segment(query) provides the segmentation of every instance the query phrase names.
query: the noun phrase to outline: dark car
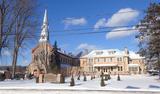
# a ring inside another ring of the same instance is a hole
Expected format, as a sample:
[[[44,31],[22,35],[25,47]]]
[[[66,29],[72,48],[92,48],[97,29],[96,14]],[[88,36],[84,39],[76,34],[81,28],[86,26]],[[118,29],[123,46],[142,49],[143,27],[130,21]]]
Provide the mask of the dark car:
[[[5,74],[4,73],[0,73],[0,81],[4,81],[5,79]]]
[[[159,71],[157,70],[148,70],[148,73],[153,76],[160,74],[159,73]]]
[[[14,79],[18,80],[23,79],[25,78],[25,74],[20,73],[16,73],[18,74],[15,74]]]

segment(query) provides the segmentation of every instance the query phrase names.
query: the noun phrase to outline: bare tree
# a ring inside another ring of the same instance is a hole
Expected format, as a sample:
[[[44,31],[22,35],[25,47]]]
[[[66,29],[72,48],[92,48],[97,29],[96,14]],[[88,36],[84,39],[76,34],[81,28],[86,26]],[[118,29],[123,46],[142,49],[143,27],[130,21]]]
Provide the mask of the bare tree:
[[[35,18],[34,19],[35,15],[37,6],[36,4],[36,0],[32,1],[34,0],[14,0],[13,4],[14,4],[13,10],[13,14],[15,17],[14,29],[13,32],[14,36],[12,37],[13,39],[13,52],[12,69],[12,76],[13,78],[15,74],[17,61],[18,57],[19,49],[22,48],[22,45],[27,42],[32,40],[30,39],[32,38],[36,38],[35,29],[36,31],[37,22]]]
[[[1,58],[1,54],[2,48],[8,47],[10,46],[9,42],[9,38],[13,29],[13,24],[14,26],[15,19],[12,15],[13,11],[12,12],[13,6],[12,4],[9,4],[13,2],[13,0],[1,0],[0,3],[0,56]]]

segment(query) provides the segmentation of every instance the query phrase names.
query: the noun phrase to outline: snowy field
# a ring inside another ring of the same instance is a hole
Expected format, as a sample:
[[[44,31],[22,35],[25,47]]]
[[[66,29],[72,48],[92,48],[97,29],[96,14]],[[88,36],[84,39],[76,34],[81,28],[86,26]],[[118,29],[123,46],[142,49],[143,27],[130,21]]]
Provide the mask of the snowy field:
[[[66,83],[62,84],[50,83],[40,83],[36,84],[34,80],[12,80],[4,81],[0,82],[0,90],[3,89],[62,89],[83,90],[116,90],[133,91],[159,91],[160,93],[160,81],[157,76],[139,75],[121,75],[121,81],[117,81],[117,76],[111,76],[111,80],[105,81],[106,86],[105,87],[101,87],[100,84],[100,78],[97,78],[92,80],[91,81],[89,76],[87,77],[87,81],[83,81],[83,79],[82,75],[80,80],[77,80],[77,76],[75,79],[75,86],[71,87],[69,81],[70,83],[70,78],[66,78]]]

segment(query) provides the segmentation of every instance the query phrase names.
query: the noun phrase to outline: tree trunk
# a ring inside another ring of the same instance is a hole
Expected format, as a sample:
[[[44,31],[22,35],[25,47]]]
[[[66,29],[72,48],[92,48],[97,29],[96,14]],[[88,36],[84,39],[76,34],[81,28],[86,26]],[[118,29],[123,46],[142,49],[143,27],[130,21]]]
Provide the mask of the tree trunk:
[[[12,67],[12,78],[15,78],[16,68],[18,55],[18,47],[15,47],[14,50],[13,54]]]
[[[159,80],[160,78],[160,52],[158,55],[158,64],[159,76]]]
[[[0,19],[0,56],[1,58],[1,53],[3,45],[2,43],[2,39],[3,27],[3,18],[2,11],[0,11],[1,12]]]

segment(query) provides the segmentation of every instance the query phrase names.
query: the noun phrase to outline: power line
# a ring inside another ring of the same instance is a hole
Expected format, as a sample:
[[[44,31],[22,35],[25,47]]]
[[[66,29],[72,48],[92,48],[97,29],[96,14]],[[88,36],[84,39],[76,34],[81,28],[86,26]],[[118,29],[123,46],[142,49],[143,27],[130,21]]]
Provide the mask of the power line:
[[[75,29],[61,30],[52,30],[54,31],[49,33],[66,33],[73,32],[77,31],[78,34],[78,31],[82,31],[89,30],[99,31],[103,29],[110,29],[123,28],[130,28],[135,26],[137,25],[128,25],[124,26],[109,26],[101,27],[97,28],[97,29],[93,27],[81,28]],[[7,32],[6,36],[7,34],[10,35],[17,35],[14,33],[10,33],[8,34]],[[34,31],[33,35],[34,37],[34,34],[40,34],[40,32],[36,33]],[[31,36],[30,33],[29,36]]]
[[[139,29],[135,29],[131,28],[137,25],[127,25],[125,26],[109,26],[101,27],[96,30],[95,29],[94,27],[83,28],[75,29],[61,30],[55,30],[52,32],[50,32],[50,35],[57,36],[65,36],[70,35],[68,36],[73,35],[82,35],[91,34],[104,33],[111,32],[126,31],[137,30]],[[35,31],[32,35],[28,34],[30,35],[26,35],[26,38],[39,38],[40,37],[40,33],[35,33]],[[113,30],[117,28],[121,28],[124,30]],[[92,32],[83,32],[86,30],[92,30]],[[13,35],[13,36],[17,34],[14,33],[11,33],[7,35]],[[111,30],[102,30],[104,29],[113,29]],[[141,26],[145,26],[143,25],[138,25]]]
[[[86,32],[75,32],[69,33],[71,32],[64,34],[54,34],[54,36],[63,36],[70,35],[68,36],[73,35],[82,35],[95,34],[105,33],[114,32],[126,31],[130,31],[137,30],[139,29],[126,29],[122,30],[108,30],[100,31]]]
[[[53,30],[53,32],[71,32],[76,31],[89,30],[94,30],[92,29],[96,30],[107,29],[120,28],[129,27],[133,27],[137,25],[128,25],[124,26],[120,25],[122,26],[108,26],[96,28],[92,27],[82,28],[74,29],[60,30]]]
[[[52,36],[65,36],[78,35],[78,36],[83,35],[97,34],[105,33],[114,32],[127,31],[134,31],[135,30],[135,31],[139,29],[125,29],[123,30],[109,30],[99,31],[85,32],[71,32],[60,34],[53,34],[53,33],[49,35]],[[40,35],[34,35],[36,36],[25,37],[27,38],[31,38],[38,37],[39,39]]]

